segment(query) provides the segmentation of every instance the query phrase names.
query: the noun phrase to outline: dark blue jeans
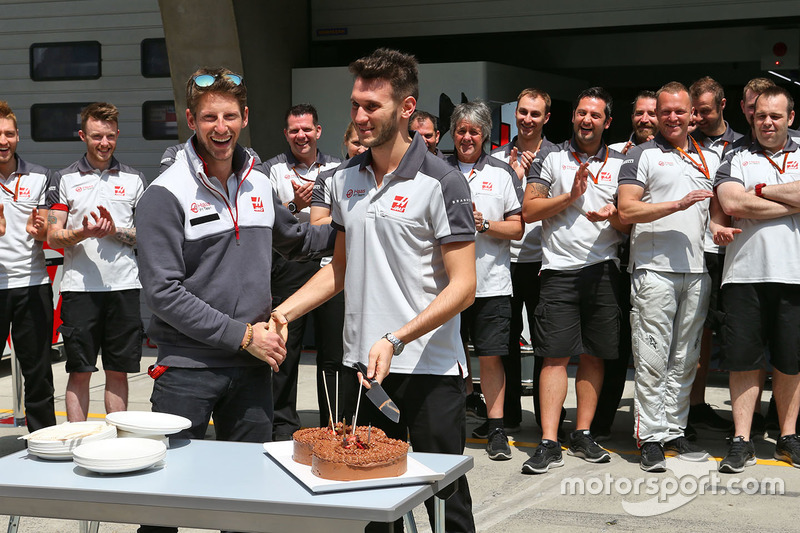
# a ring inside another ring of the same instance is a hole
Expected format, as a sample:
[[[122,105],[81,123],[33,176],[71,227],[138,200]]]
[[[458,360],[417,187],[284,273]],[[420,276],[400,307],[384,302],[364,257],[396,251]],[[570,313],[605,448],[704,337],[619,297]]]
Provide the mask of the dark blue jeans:
[[[151,397],[152,411],[180,415],[191,420],[193,426],[173,436],[177,438],[204,439],[209,422],[213,416],[216,440],[244,442],[271,442],[272,430],[272,415],[271,369],[265,364],[260,366],[213,368],[170,368],[155,380]],[[177,528],[143,525],[138,529],[138,533],[164,533],[177,532]]]

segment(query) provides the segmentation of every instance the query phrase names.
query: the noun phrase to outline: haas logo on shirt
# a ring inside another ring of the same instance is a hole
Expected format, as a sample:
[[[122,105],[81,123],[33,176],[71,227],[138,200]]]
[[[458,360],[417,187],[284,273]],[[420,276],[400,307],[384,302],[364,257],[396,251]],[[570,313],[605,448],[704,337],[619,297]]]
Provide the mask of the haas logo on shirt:
[[[256,196],[251,198],[252,203],[253,207],[254,212],[264,212],[264,207],[263,202],[260,196]]]
[[[124,186],[122,186],[116,185],[118,186],[114,186],[114,192],[115,196],[125,196],[125,190]]]
[[[613,180],[612,181],[612,176],[610,172],[601,172],[598,179],[599,182],[607,183],[611,183]]]
[[[786,168],[790,170],[798,170],[798,161],[787,161],[787,166]]]
[[[211,204],[207,202],[201,201],[191,203],[190,209],[192,213],[197,213],[203,211],[209,210],[213,208]]]
[[[490,182],[484,181],[482,184],[482,190],[487,191],[492,191],[493,186],[492,182]]]
[[[21,198],[30,198],[31,196],[31,192],[30,188],[26,187],[20,187],[18,191],[18,197]]]
[[[407,207],[408,203],[408,197],[396,196],[395,197],[390,210],[397,212],[404,213]]]

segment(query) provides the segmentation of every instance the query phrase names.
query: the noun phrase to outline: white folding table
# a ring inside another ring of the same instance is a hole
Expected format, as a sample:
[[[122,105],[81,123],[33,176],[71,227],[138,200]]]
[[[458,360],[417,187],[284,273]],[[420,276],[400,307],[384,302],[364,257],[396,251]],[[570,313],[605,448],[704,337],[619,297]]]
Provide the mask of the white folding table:
[[[411,454],[414,458],[435,471],[445,473],[444,478],[429,484],[320,494],[312,493],[266,454],[261,444],[213,441],[173,440],[164,467],[124,474],[96,474],[85,470],[71,462],[46,461],[29,455],[24,450],[0,459],[0,514],[51,518],[219,529],[269,533],[295,533],[299,531],[325,531],[331,533],[362,531],[369,522],[393,522],[453,483],[473,467],[473,459],[468,456],[419,453]],[[437,498],[437,530],[443,531],[443,501]]]

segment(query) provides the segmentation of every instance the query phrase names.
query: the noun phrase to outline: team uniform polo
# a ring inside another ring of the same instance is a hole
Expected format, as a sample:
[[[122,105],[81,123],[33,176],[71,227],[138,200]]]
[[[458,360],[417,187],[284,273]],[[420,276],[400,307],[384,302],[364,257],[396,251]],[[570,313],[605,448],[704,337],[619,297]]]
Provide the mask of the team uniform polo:
[[[506,164],[487,154],[483,153],[474,165],[471,171],[464,174],[468,182],[476,210],[482,213],[485,220],[492,221],[504,221],[507,217],[521,213],[522,190],[516,173]],[[476,268],[477,284],[476,297],[508,296],[512,294],[512,288],[510,272],[510,241],[506,239],[499,239],[484,233],[478,233],[475,238]],[[454,154],[446,160],[452,165],[457,166],[459,162]]]
[[[542,270],[575,270],[606,261],[612,261],[619,267],[617,249],[624,236],[607,222],[590,222],[586,216],[587,211],[595,211],[610,203],[614,203],[617,189],[617,178],[623,159],[622,155],[603,146],[597,154],[588,157],[580,153],[572,140],[539,152],[531,167],[528,182],[547,186],[551,197],[570,192],[579,165],[588,160],[590,176],[586,192],[568,207],[559,213],[542,221],[543,258]]]
[[[335,168],[340,164],[341,160],[318,151],[316,161],[309,167],[299,162],[290,150],[276,156],[263,163],[262,172],[268,176],[271,181],[280,200],[284,204],[294,199],[295,195],[293,184],[302,185],[309,183],[314,183],[318,175],[323,171]],[[308,222],[310,218],[310,207],[306,207],[295,214],[300,222]]]
[[[44,167],[26,162],[15,154],[16,170],[5,178],[0,177],[0,202],[4,209],[3,214],[6,220],[6,233],[0,239],[0,338],[5,340],[11,330],[16,356],[21,368],[24,379],[24,396],[26,423],[31,432],[56,423],[54,408],[54,390],[50,354],[53,323],[53,308],[52,291],[46,268],[42,242],[34,239],[26,230],[27,221],[34,208],[46,209],[45,198],[50,171]]]
[[[85,156],[74,164],[54,174],[47,196],[48,209],[55,211],[64,211],[67,215],[65,229],[78,229],[82,226],[83,217],[97,211],[97,205],[107,207],[117,228],[130,228],[134,226],[134,210],[146,187],[146,179],[142,173],[126,165],[119,163],[113,156],[108,169],[102,171],[92,168]],[[138,276],[138,267],[132,246],[122,243],[112,235],[101,238],[91,238],[64,248],[64,272],[61,283],[61,292],[100,292],[142,288]]]
[[[6,233],[0,240],[0,290],[49,284],[50,280],[46,270],[43,243],[36,240],[27,233],[26,226],[29,216],[34,208],[46,209],[46,193],[51,171],[43,167],[26,162],[15,155],[17,170],[5,179],[0,176],[0,202],[4,207],[3,214],[6,220]]]
[[[167,148],[161,157],[159,172],[160,175],[162,173],[168,168],[174,164],[176,160],[180,160],[185,159],[185,146],[182,142],[178,144],[174,145]],[[261,160],[256,152],[252,148],[248,147],[244,149],[255,159],[255,165],[261,165]]]
[[[725,316],[724,332],[726,364],[731,371],[742,371],[764,368],[766,363],[764,346],[769,344],[770,364],[781,372],[792,375],[800,371],[800,279],[800,215],[794,214],[766,220],[732,217],[731,226],[742,230],[728,246],[722,276]],[[756,142],[726,158],[717,173],[715,187],[728,181],[739,183],[748,191],[758,184],[777,185],[793,183],[800,180],[800,146],[796,140],[790,138],[783,149],[773,153],[767,152]]]
[[[628,141],[619,142],[610,144],[608,146],[609,149],[622,153],[622,151],[626,145],[630,142],[632,143],[632,146],[636,146],[636,141],[635,132],[632,132],[629,137]]]
[[[346,234],[347,264],[345,284],[346,308],[345,333],[345,365],[359,360],[365,363],[371,346],[387,332],[400,328],[424,310],[449,281],[442,262],[441,244],[475,240],[475,229],[469,187],[463,175],[445,162],[428,152],[422,139],[416,135],[397,169],[384,177],[381,188],[377,188],[371,165],[371,151],[358,155],[337,170],[332,179],[331,195],[332,225]],[[459,321],[454,318],[406,346],[402,356],[393,358],[391,372],[442,375],[459,375],[467,369],[464,353],[460,350]]]
[[[631,253],[629,270],[632,272],[639,268],[662,272],[697,273],[705,272],[703,257],[704,237],[709,218],[709,201],[701,201],[683,211],[679,211],[652,222],[635,224],[631,236]],[[631,148],[627,154],[620,171],[619,184],[633,184],[644,188],[642,202],[653,203],[678,200],[693,190],[704,189],[711,190],[713,181],[690,162],[658,134],[655,139]],[[719,159],[713,151],[700,147],[712,179],[719,164]],[[694,160],[700,162],[700,156],[690,141],[687,152]]]
[[[541,242],[541,229],[542,225],[541,221],[530,223],[526,223],[523,237],[519,240],[511,241],[511,261],[515,263],[533,263],[542,261]],[[491,155],[510,165],[510,155],[512,150],[516,144],[517,136],[512,141],[494,150]],[[540,152],[554,145],[550,141],[543,137],[540,148]]]
[[[666,442],[683,436],[688,419],[689,397],[700,354],[700,339],[709,301],[710,284],[704,261],[704,239],[709,221],[709,200],[703,200],[684,210],[666,216],[652,222],[634,224],[631,240],[632,304],[631,320],[635,375],[634,402],[635,417],[634,436],[639,444],[646,442]],[[688,154],[682,154],[658,133],[654,139],[633,148],[627,153],[620,172],[619,184],[633,184],[643,188],[642,202],[653,203],[678,200],[691,191],[701,189],[711,190],[713,176],[719,164],[715,152],[698,146],[700,153],[689,138]],[[707,174],[700,170],[703,160]]]

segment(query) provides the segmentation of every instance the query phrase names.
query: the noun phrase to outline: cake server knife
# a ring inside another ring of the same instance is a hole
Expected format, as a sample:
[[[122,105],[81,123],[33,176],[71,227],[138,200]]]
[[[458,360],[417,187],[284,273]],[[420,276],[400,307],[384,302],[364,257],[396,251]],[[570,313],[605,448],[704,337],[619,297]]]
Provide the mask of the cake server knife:
[[[366,395],[375,406],[386,416],[395,423],[398,423],[400,418],[400,412],[398,408],[378,382],[374,379],[367,379],[367,368],[362,362],[356,362],[354,366],[356,370],[362,373],[364,380],[369,382],[371,388],[367,390]]]

